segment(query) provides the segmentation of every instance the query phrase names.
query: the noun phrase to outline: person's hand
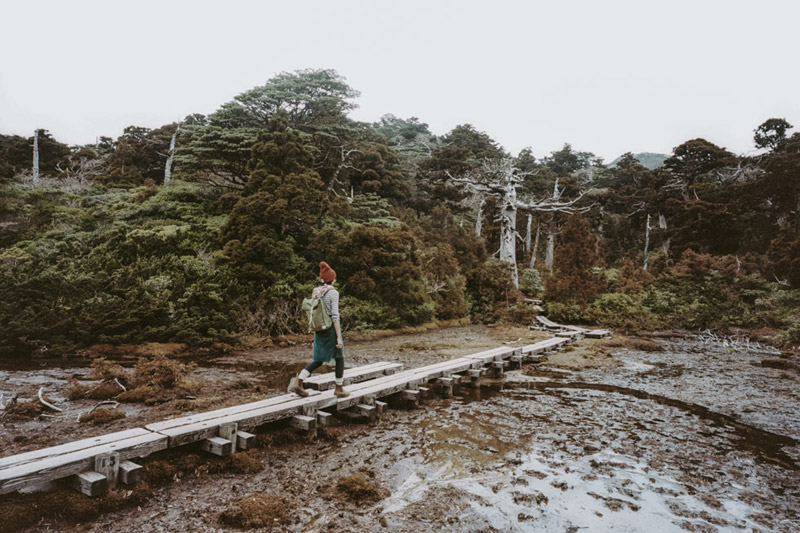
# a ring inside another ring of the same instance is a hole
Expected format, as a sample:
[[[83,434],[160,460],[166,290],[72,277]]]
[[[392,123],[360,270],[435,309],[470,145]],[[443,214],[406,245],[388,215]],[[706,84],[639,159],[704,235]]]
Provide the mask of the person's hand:
[[[343,346],[343,340],[341,337],[337,339],[336,349],[341,349]]]

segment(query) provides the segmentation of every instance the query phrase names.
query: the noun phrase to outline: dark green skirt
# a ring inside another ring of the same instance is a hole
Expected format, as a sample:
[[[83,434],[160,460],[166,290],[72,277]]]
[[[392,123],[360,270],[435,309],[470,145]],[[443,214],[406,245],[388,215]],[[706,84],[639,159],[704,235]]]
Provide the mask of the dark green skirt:
[[[336,348],[337,339],[334,326],[326,330],[316,331],[313,343],[313,362],[327,363],[333,358],[343,358],[343,348]]]

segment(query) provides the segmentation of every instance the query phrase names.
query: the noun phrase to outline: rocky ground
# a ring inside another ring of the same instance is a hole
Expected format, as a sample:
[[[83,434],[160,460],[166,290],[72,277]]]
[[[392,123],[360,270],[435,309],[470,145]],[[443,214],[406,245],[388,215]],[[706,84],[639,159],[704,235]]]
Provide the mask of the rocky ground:
[[[242,527],[266,531],[719,531],[800,531],[797,476],[800,457],[800,376],[792,359],[776,368],[760,364],[775,354],[742,351],[697,337],[670,335],[659,337],[585,340],[538,365],[507,373],[505,381],[479,391],[463,391],[451,400],[432,400],[415,410],[393,410],[370,425],[337,423],[310,441],[283,427],[269,427],[258,438],[259,447],[232,461],[211,460],[192,448],[148,459],[148,490],[120,495],[138,500],[79,513],[45,511],[31,531],[232,531]],[[88,368],[56,368],[0,371],[0,392],[32,396],[44,384],[49,398],[67,411],[50,418],[5,423],[0,443],[6,455],[82,436],[133,427],[186,412],[235,404],[282,392],[289,375],[303,366],[311,351],[307,344],[263,352],[256,350],[207,359],[188,376],[200,385],[194,399],[176,399],[158,406],[123,404],[127,417],[95,427],[75,422],[76,416],[97,402],[68,400],[60,393],[70,375],[85,379]],[[396,360],[412,368],[507,343],[523,345],[547,336],[524,328],[467,326],[418,334],[346,343],[348,364]],[[0,515],[43,507],[43,495],[26,495],[0,500]]]

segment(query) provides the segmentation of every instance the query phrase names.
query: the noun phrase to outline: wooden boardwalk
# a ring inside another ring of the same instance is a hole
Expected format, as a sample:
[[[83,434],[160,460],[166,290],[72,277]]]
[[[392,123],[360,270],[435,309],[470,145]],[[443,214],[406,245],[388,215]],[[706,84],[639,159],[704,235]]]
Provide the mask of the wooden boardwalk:
[[[217,455],[226,455],[252,446],[252,430],[264,424],[287,419],[290,426],[305,431],[315,431],[317,427],[326,425],[334,413],[342,416],[375,418],[388,407],[380,398],[414,404],[433,391],[445,397],[452,396],[455,385],[479,387],[483,376],[490,372],[495,376],[501,376],[506,367],[520,367],[522,363],[538,360],[541,354],[557,349],[573,340],[572,336],[562,336],[521,347],[501,347],[422,367],[406,370],[398,363],[379,362],[346,370],[344,376],[350,396],[338,399],[331,390],[332,374],[315,376],[305,381],[311,389],[308,397],[285,394],[254,402],[167,420],[128,430],[7,457],[0,458],[0,495],[65,478],[77,489],[89,495],[101,494],[118,483],[132,483],[141,478],[142,468],[129,460],[167,449],[199,442],[204,450]]]

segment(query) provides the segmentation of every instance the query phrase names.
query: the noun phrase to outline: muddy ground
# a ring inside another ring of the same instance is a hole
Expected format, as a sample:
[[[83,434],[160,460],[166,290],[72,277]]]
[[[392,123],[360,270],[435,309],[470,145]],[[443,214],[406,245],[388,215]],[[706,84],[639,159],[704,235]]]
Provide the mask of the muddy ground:
[[[800,531],[798,472],[800,453],[800,381],[796,361],[789,359],[779,368],[763,367],[762,360],[776,357],[771,351],[745,351],[684,334],[640,339],[585,340],[541,364],[506,373],[505,381],[477,391],[462,390],[453,400],[431,400],[416,410],[392,410],[371,425],[336,422],[315,440],[299,438],[285,428],[268,427],[249,457],[261,470],[253,474],[211,468],[194,449],[185,452],[197,460],[154,489],[152,496],[139,504],[78,523],[58,515],[45,517],[30,531],[236,531],[235,502],[249,496],[266,498],[264,506],[248,507],[263,531],[714,531]],[[194,399],[178,399],[156,406],[121,404],[127,416],[99,427],[77,423],[76,416],[96,404],[93,400],[67,401],[63,392],[68,376],[84,380],[89,368],[20,369],[0,371],[0,392],[33,398],[41,385],[64,413],[27,422],[4,422],[0,443],[6,455],[91,435],[129,428],[190,412],[231,405],[282,393],[289,375],[307,362],[311,346],[302,344],[267,352],[255,350],[204,360],[190,377],[200,385]],[[548,336],[522,328],[467,326],[418,334],[346,343],[347,364],[357,365],[380,360],[420,366],[508,343],[523,345]],[[22,504],[34,506],[40,495],[16,497]],[[180,456],[156,457],[149,461],[180,462]]]

